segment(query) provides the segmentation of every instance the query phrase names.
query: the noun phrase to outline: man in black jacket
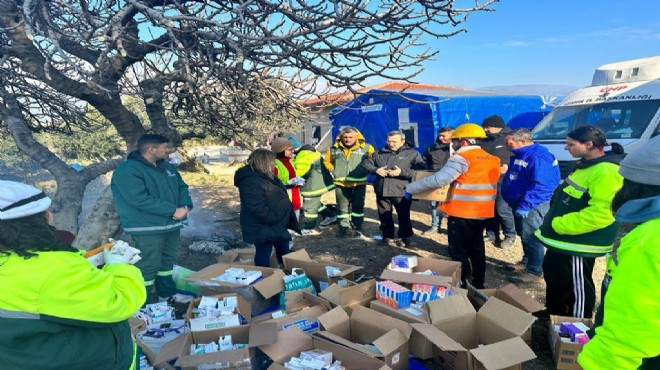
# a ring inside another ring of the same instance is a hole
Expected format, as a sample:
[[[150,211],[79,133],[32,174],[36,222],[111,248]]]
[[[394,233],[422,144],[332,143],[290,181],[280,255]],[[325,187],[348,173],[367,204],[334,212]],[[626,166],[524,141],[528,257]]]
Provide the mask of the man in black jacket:
[[[446,126],[439,129],[436,141],[431,145],[430,145],[422,156],[429,170],[438,171],[444,166],[453,152],[451,144],[454,127]],[[423,235],[431,235],[439,233],[441,221],[445,214],[438,207],[439,202],[435,201],[431,201],[432,217],[431,227],[427,230],[423,232]]]
[[[482,125],[488,136],[482,144],[482,148],[490,154],[500,158],[501,168],[501,174],[498,183],[498,190],[495,208],[495,217],[487,221],[486,226],[486,236],[483,240],[492,242],[501,248],[508,248],[513,247],[516,239],[515,223],[512,209],[504,200],[501,195],[501,186],[503,177],[507,170],[510,158],[514,154],[506,147],[506,135],[512,131],[506,126],[504,120],[499,115],[493,115],[484,119]],[[500,225],[504,235],[504,240],[499,240],[499,235]]]
[[[404,132],[398,131],[391,131],[387,137],[387,144],[370,158],[364,158],[362,165],[369,174],[375,174],[376,178],[373,185],[376,198],[381,230],[384,244],[390,246],[409,246],[410,238],[414,235],[410,218],[410,212],[411,200],[404,198],[405,186],[410,182],[414,175],[414,170],[421,170],[426,169],[426,165],[418,152],[406,144]],[[394,239],[394,232],[393,209],[397,210],[399,229],[397,234],[400,240],[397,244]]]

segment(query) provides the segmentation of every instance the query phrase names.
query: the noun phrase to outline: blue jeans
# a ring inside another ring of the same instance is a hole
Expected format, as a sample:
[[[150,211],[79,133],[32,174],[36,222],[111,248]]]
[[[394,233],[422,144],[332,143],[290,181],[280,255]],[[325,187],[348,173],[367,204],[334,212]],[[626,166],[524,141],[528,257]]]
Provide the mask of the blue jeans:
[[[431,213],[432,217],[432,221],[431,228],[435,229],[439,229],[440,227],[440,223],[443,217],[447,217],[447,215],[442,211],[438,209],[438,206],[440,202],[436,201],[431,201],[431,205],[432,211]]]
[[[281,241],[277,242],[267,241],[263,243],[255,244],[256,251],[254,260],[255,266],[270,267],[270,259],[272,252],[274,246],[278,263],[281,265],[283,264],[282,256],[289,253],[289,241]]]
[[[550,206],[549,201],[541,204],[529,212],[528,216],[525,218],[514,216],[516,230],[521,239],[523,250],[523,260],[527,261],[525,270],[529,273],[540,276],[544,275],[542,266],[545,253],[545,248],[543,244],[533,233],[542,225],[544,216],[548,211]]]
[[[498,186],[498,191],[495,206],[495,217],[486,221],[486,235],[498,238],[500,226],[505,237],[513,237],[517,234],[513,212],[512,208],[506,203],[501,194],[501,182]]]

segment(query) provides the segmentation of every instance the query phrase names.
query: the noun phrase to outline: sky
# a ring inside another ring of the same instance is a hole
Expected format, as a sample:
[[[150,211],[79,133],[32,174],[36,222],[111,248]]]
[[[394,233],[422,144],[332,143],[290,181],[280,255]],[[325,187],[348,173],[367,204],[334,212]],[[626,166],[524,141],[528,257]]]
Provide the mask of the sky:
[[[415,79],[416,82],[460,86],[473,88],[527,84],[549,84],[581,87],[590,85],[594,69],[601,65],[624,60],[660,55],[660,0],[502,0],[492,6],[496,11],[471,14],[465,26],[468,32],[446,39],[432,39],[427,41],[439,51],[434,60],[425,62],[425,71]],[[458,1],[460,5],[469,6],[472,1]]]

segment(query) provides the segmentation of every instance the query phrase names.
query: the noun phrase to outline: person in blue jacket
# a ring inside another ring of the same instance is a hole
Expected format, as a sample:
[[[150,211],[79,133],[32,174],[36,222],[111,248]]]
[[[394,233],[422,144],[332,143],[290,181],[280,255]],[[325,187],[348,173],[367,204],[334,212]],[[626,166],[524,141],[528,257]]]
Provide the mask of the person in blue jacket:
[[[523,259],[517,264],[513,266],[514,270],[525,268],[525,275],[510,279],[517,283],[541,282],[543,273],[542,263],[544,258],[545,247],[533,234],[540,227],[550,206],[550,200],[560,181],[560,173],[557,160],[546,148],[533,141],[532,133],[528,129],[521,128],[512,131],[506,135],[505,141],[507,146],[513,153],[502,183],[502,196],[514,212],[514,219],[516,231],[521,238],[523,250]]]

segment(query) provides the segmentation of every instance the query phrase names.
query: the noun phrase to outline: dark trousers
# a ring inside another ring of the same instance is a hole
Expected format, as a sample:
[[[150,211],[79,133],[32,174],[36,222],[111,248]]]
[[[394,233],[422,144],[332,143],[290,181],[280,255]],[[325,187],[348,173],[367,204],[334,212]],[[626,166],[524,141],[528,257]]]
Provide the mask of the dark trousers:
[[[575,256],[559,253],[548,247],[543,263],[543,272],[546,285],[546,306],[548,314],[591,319],[595,303],[595,287],[592,276],[595,258]]]
[[[486,265],[484,241],[483,236],[486,220],[480,219],[467,219],[448,216],[448,231],[449,254],[452,260],[462,262],[462,281],[465,284],[471,276],[473,285],[480,289],[484,287]]]
[[[142,272],[145,283],[145,288],[147,292],[147,303],[153,303],[157,301],[156,293],[158,297],[169,297],[177,293],[176,285],[172,277],[173,268],[180,242],[180,233],[177,229],[176,231],[146,235],[131,235],[135,248],[140,250],[141,260],[134,265]],[[154,287],[156,292],[152,292]]]
[[[381,232],[384,240],[385,238],[392,239],[394,236],[394,232],[393,209],[396,209],[399,227],[398,234],[398,238],[408,238],[413,236],[413,231],[410,216],[410,209],[412,202],[411,200],[401,197],[382,197],[377,195],[376,200]]]
[[[349,228],[352,224],[356,230],[360,231],[364,220],[364,205],[366,193],[366,184],[353,187],[344,187],[338,186],[335,190],[336,199],[339,212],[338,216],[340,227],[345,228]]]
[[[281,265],[283,264],[282,256],[290,252],[289,245],[289,241],[283,241],[277,242],[267,241],[263,243],[255,243],[255,247],[256,251],[254,260],[255,266],[270,267],[270,259],[272,251],[274,247],[278,263]]]
[[[500,226],[504,235],[504,236],[514,238],[516,235],[516,231],[513,211],[503,198],[501,194],[501,183],[499,183],[495,207],[495,217],[487,220],[486,227],[486,234],[489,236],[499,237]]]

